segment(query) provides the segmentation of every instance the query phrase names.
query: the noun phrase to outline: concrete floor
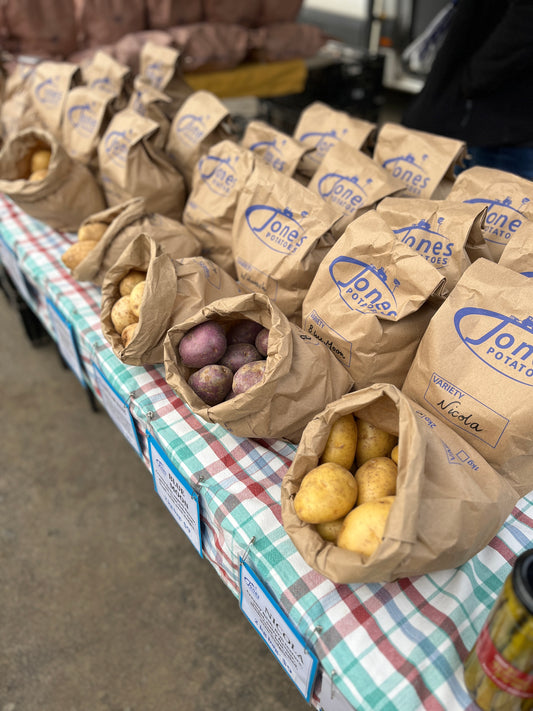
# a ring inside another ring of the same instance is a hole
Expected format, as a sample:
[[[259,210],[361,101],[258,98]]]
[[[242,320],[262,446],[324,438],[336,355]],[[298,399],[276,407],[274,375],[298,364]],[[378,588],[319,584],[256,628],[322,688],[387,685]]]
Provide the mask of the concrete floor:
[[[102,409],[94,413],[76,377],[63,367],[53,342],[34,348],[26,337],[19,315],[0,290],[0,452],[0,711],[289,711],[311,708],[239,609],[238,602],[207,561],[201,558],[154,491],[150,473]]]

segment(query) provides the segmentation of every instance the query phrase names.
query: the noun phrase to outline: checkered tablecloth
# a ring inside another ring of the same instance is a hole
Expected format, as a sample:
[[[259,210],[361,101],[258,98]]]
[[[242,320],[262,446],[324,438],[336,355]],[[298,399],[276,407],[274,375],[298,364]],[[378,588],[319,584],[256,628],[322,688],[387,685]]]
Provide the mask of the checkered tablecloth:
[[[336,688],[357,711],[475,710],[464,687],[462,665],[518,553],[532,546],[533,495],[521,499],[497,536],[484,550],[460,568],[386,584],[336,585],[306,565],[284,530],[281,521],[280,484],[297,448],[284,442],[237,438],[219,426],[199,420],[166,384],[163,366],[135,367],[122,364],[101,333],[99,315],[100,290],[92,284],[75,282],[59,258],[76,236],[58,233],[24,214],[9,200],[0,196],[0,237],[14,254],[31,290],[33,308],[53,335],[45,299],[49,297],[73,327],[88,385],[99,397],[92,364],[96,365],[129,406],[141,439],[143,457],[148,467],[145,432],[150,431],[179,471],[200,494],[203,553],[233,594],[239,595],[239,559],[246,550],[247,559],[321,662],[312,704],[320,708],[321,675],[327,674]]]

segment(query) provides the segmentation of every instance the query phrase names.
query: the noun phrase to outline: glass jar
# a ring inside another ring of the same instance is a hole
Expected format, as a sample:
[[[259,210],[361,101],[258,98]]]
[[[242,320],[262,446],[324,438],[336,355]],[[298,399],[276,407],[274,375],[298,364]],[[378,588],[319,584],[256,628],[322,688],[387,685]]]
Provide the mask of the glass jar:
[[[533,549],[521,554],[517,559],[476,641],[465,662],[464,673],[465,684],[472,698],[483,711],[533,711]]]

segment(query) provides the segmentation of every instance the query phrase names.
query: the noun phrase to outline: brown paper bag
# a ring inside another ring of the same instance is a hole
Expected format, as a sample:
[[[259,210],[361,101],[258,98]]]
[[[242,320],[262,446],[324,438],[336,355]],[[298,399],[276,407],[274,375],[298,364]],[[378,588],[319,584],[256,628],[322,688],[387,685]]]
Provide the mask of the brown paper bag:
[[[198,160],[214,145],[223,140],[235,139],[235,135],[231,126],[229,110],[215,95],[208,91],[200,90],[193,93],[185,100],[173,119],[166,147],[166,151],[172,158],[184,176],[189,190],[192,183],[192,176]]]
[[[134,198],[126,202],[92,215],[84,221],[83,225],[97,222],[107,223],[109,226],[97,244],[72,272],[73,277],[79,281],[88,281],[101,286],[107,271],[118,259],[121,254],[141,232],[154,239],[163,252],[174,258],[199,256],[201,249],[200,244],[194,236],[182,223],[167,216],[148,211],[145,202],[142,198]]]
[[[459,174],[449,194],[448,199],[461,202],[465,202],[488,208],[484,224],[484,236],[496,262],[498,260],[512,236],[527,228],[527,220],[533,220],[533,182],[519,176],[500,170],[476,166],[465,170]]]
[[[181,103],[194,92],[183,76],[180,63],[180,50],[175,47],[165,45],[148,40],[142,46],[139,57],[139,75],[145,79],[156,88]]]
[[[29,128],[11,136],[4,145],[0,153],[0,190],[29,215],[45,223],[54,229],[69,232],[76,231],[83,220],[89,215],[105,208],[106,204],[101,190],[89,169],[81,163],[72,159],[58,141],[46,130]],[[28,180],[30,173],[30,156],[33,151],[42,148],[51,149],[51,157],[46,176],[40,180],[33,181]]]
[[[34,106],[31,90],[33,79],[33,71],[35,65],[18,61],[6,79],[5,86],[0,107],[0,114],[1,136],[4,141],[9,137],[27,128],[35,128],[46,129],[40,117]]]
[[[321,340],[350,373],[358,388],[377,383],[392,383],[400,388],[412,362],[420,340],[430,320],[441,301],[440,297],[445,281],[439,272],[421,256],[397,240],[383,218],[374,211],[369,211],[350,224],[343,235],[330,250],[319,266],[303,302],[302,321],[304,331]],[[430,301],[433,296],[435,304]]]
[[[455,432],[408,398],[392,385],[378,384],[349,394],[330,404],[305,428],[294,459],[282,482],[281,497],[283,526],[306,562],[327,578],[337,583],[384,582],[459,566],[476,554],[497,534],[518,498],[506,481],[470,446]],[[341,416],[349,413],[399,437],[397,492],[388,517],[382,541],[370,558],[323,540],[313,525],[302,522],[295,513],[293,499],[305,474],[319,463],[332,424]]]
[[[457,432],[507,479],[521,496],[533,489],[533,408],[530,388],[533,383],[533,344],[531,310],[533,295],[533,281],[507,268],[481,258],[469,267],[434,317],[425,333],[404,384],[404,392]]]
[[[171,163],[163,151],[158,148],[158,124],[128,107],[113,117],[98,147],[98,155],[101,180],[109,205],[115,205],[135,197],[143,197],[146,203],[147,210],[166,215],[177,220],[181,219],[186,197],[186,188],[183,176]]]
[[[96,90],[111,97],[113,113],[119,111],[126,107],[133,88],[133,76],[130,67],[118,61],[105,51],[98,50],[87,64],[81,68],[83,80],[88,88]]]
[[[533,277],[533,221],[528,220],[524,220],[520,228],[516,233],[511,235],[506,246],[504,248],[498,261],[499,264],[515,271],[525,276]]]
[[[128,107],[132,109],[142,116],[145,116],[158,124],[159,129],[154,140],[154,144],[160,151],[165,151],[171,124],[181,102],[178,102],[149,83],[147,79],[137,74],[134,81],[134,89],[130,97]]]
[[[232,232],[237,202],[243,188],[252,172],[254,164],[254,154],[233,141],[224,140],[212,147],[198,162],[193,172],[192,185],[183,214],[183,222],[198,239],[202,246],[202,254],[221,267],[232,276],[236,278],[236,270],[233,257]]]
[[[32,96],[34,107],[47,130],[58,140],[62,140],[61,126],[66,98],[69,91],[82,83],[82,75],[79,65],[68,62],[43,61],[36,65],[32,77]]]
[[[334,243],[330,230],[339,216],[335,211],[307,188],[291,178],[280,173],[264,162],[256,161],[254,170],[239,196],[233,226],[233,250],[238,279],[249,291],[261,291],[268,295],[289,319],[300,325],[302,303],[319,265]]]
[[[275,169],[288,176],[293,176],[304,154],[312,150],[290,136],[263,121],[256,119],[248,123],[241,141],[241,145],[259,156]]]
[[[456,202],[449,200],[437,200],[418,198],[398,198],[385,198],[376,208],[379,215],[386,221],[398,240],[410,247],[433,265],[446,280],[446,284],[442,293],[445,297],[450,292],[466,269],[477,259],[482,257],[492,260],[490,250],[482,234],[482,230],[486,209],[482,206]]]
[[[403,191],[404,187],[403,183],[391,175],[389,171],[379,166],[374,160],[358,149],[340,141],[332,146],[320,164],[307,186],[312,191],[318,194],[325,201],[338,211],[341,217],[332,230],[334,236],[339,237],[354,219],[373,207],[383,198]]]
[[[208,422],[218,423],[237,436],[257,438],[279,438],[294,442],[298,441],[305,426],[327,403],[350,391],[354,384],[345,370],[319,342],[303,333],[299,327],[289,321],[265,294],[253,293],[220,300],[208,305],[195,315],[170,328],[164,343],[166,380],[180,398],[198,415]],[[240,319],[250,319],[269,329],[268,350],[265,375],[262,382],[222,403],[209,407],[192,390],[187,381],[192,371],[183,365],[177,351],[180,340],[189,329],[200,323],[211,320],[230,325]]]
[[[103,334],[117,356],[122,362],[132,365],[143,365],[163,363],[164,355],[163,344],[166,333],[172,325],[191,317],[208,304],[219,299],[237,295],[243,293],[237,282],[210,261],[200,257],[188,257],[174,260],[169,254],[164,252],[154,238],[144,233],[139,233],[129,244],[106,273],[102,286],[101,321]],[[119,288],[120,281],[130,270],[147,271],[147,276],[139,316],[138,326],[130,343],[125,347],[111,320],[111,309],[120,295]]]
[[[444,199],[449,193],[454,181],[454,171],[457,165],[461,165],[466,154],[466,146],[464,142],[454,139],[412,129],[391,122],[383,125],[378,133],[373,155],[374,161],[391,172],[393,176],[401,180],[405,186],[404,196],[425,198]]]
[[[78,86],[69,91],[65,100],[62,121],[62,143],[67,152],[71,157],[88,166],[96,173],[98,166],[98,158],[97,149],[101,138],[108,126],[111,116],[112,95],[84,86]]]
[[[343,111],[337,110],[322,102],[318,101],[312,103],[302,111],[293,133],[294,138],[308,147],[310,151],[303,156],[298,169],[304,176],[311,177],[331,148],[340,141],[365,152],[370,152],[374,142],[376,133],[376,125],[370,122],[353,116]]]

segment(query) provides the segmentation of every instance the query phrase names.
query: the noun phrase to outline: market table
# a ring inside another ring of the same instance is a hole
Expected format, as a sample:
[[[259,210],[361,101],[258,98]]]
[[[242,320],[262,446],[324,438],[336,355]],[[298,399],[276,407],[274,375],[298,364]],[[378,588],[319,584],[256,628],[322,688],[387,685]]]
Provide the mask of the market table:
[[[100,289],[91,284],[75,282],[59,257],[77,236],[57,232],[20,211],[7,197],[0,196],[0,258],[6,271],[52,337],[57,340],[50,307],[57,310],[69,325],[78,348],[81,384],[103,401],[98,371],[128,407],[137,438],[138,453],[151,469],[149,441],[153,439],[198,496],[201,525],[201,555],[210,562],[225,585],[240,599],[243,559],[319,662],[310,692],[310,704],[325,711],[397,711],[475,709],[463,683],[463,663],[518,553],[533,546],[531,535],[533,520],[533,495],[522,497],[496,537],[479,554],[459,568],[384,584],[335,584],[305,564],[282,526],[280,501],[281,481],[293,458],[296,446],[280,440],[253,440],[236,437],[218,425],[208,423],[195,416],[166,383],[163,365],[140,367],[125,365],[117,358],[101,332],[99,315]]]

